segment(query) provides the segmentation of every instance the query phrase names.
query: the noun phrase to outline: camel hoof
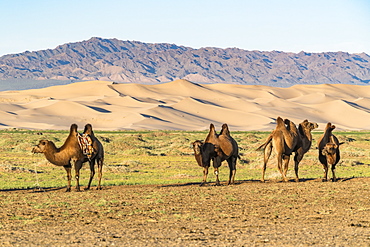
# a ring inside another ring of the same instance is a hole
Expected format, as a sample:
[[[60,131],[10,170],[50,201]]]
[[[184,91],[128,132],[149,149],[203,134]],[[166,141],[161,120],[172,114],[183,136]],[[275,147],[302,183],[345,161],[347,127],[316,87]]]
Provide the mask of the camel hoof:
[[[265,180],[263,179],[259,180],[263,183],[265,183]]]
[[[97,190],[102,190],[102,187],[97,187]]]
[[[86,191],[91,189],[89,188],[91,187],[87,187],[83,189]]]
[[[301,179],[297,178],[296,177],[295,182],[300,182],[300,180]]]

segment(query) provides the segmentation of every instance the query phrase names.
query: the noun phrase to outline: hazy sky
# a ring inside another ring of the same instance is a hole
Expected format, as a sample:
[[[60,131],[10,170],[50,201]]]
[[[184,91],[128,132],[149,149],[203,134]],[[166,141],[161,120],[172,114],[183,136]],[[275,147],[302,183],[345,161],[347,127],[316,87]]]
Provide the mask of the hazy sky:
[[[86,40],[92,37],[113,38],[124,40],[133,40],[151,43],[171,43],[195,48],[206,47],[218,47],[222,48],[235,47],[250,50],[297,52],[304,51],[309,52],[342,51],[353,53],[365,52],[370,55],[370,0],[364,0],[192,0],[81,0],[0,0],[0,55],[53,48],[62,44]]]

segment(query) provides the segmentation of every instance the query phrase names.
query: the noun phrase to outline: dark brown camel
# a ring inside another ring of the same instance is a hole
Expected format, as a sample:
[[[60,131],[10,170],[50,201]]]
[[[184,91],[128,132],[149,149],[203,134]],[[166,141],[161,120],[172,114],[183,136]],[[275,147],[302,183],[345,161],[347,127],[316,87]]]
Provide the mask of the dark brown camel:
[[[339,146],[344,143],[339,143],[339,142],[336,136],[331,133],[335,129],[335,125],[330,124],[332,123],[327,123],[325,130],[318,142],[319,156],[319,160],[322,164],[324,168],[324,181],[328,181],[328,170],[330,165],[332,172],[332,181],[335,182],[336,180],[335,171],[335,167],[337,163],[338,163],[340,159],[340,155]]]
[[[86,124],[84,130],[83,135],[88,135],[91,139],[92,143],[91,144],[93,151],[90,158],[89,156],[88,159],[90,167],[90,177],[88,185],[85,189],[85,190],[89,190],[91,185],[91,183],[95,174],[95,163],[97,163],[98,169],[98,185],[97,190],[103,189],[101,187],[102,171],[104,159],[104,151],[103,146],[100,141],[96,138],[92,129],[92,125],[90,124]]]
[[[213,124],[211,124],[209,133],[203,143],[199,141],[193,143],[194,153],[195,151],[195,157],[199,165],[204,168],[203,173],[203,180],[201,185],[205,185],[211,160],[213,161],[214,172],[216,176],[216,185],[220,185],[219,176],[219,172],[218,170],[221,165],[222,161],[227,160],[229,166],[230,172],[228,183],[229,185],[234,183],[235,176],[236,170],[236,161],[239,156],[238,151],[238,146],[235,140],[231,136],[227,124],[223,125],[220,135],[216,134],[215,128]],[[200,154],[199,151],[199,146],[200,148]]]
[[[64,144],[58,149],[52,141],[45,140],[41,140],[38,145],[33,148],[32,153],[43,153],[48,161],[57,166],[63,166],[67,173],[67,178],[68,182],[67,187],[67,192],[71,191],[71,170],[73,165],[75,168],[76,186],[76,190],[80,192],[79,179],[79,172],[82,166],[82,163],[87,159],[83,154],[78,142],[77,137],[78,133],[76,124],[72,124],[70,128],[70,132]]]
[[[310,149],[312,142],[312,138],[311,131],[319,126],[315,123],[311,123],[306,120],[299,124],[299,129],[296,128],[295,124],[291,121],[286,118],[283,122],[282,118],[278,117],[276,121],[277,125],[274,131],[270,134],[265,143],[260,146],[257,150],[264,149],[264,163],[262,171],[262,177],[261,181],[264,182],[265,181],[264,177],[267,164],[269,158],[273,149],[277,157],[278,164],[278,168],[283,178],[283,181],[289,181],[286,177],[287,172],[290,158],[290,156],[294,151],[295,153],[294,159],[295,163],[295,174],[296,176],[295,181],[299,182],[298,170],[299,164],[303,157],[306,152]],[[284,170],[282,165],[284,159]]]

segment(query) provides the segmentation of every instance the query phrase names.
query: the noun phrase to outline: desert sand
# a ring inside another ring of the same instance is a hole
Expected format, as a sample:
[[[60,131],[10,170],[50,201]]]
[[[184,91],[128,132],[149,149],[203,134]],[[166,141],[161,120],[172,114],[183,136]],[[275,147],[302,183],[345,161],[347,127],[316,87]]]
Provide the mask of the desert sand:
[[[98,130],[123,130],[127,129],[142,130],[207,130],[211,122],[220,128],[223,123],[227,123],[231,131],[269,131],[275,128],[275,120],[278,116],[289,119],[297,124],[306,119],[319,124],[319,129],[323,130],[327,122],[331,122],[336,125],[338,130],[370,130],[370,86],[342,85],[344,84],[298,85],[287,88],[279,88],[264,86],[221,84],[198,84],[185,80],[178,80],[168,83],[153,85],[131,84],[117,84],[106,81],[96,81],[80,82],[67,85],[20,91],[6,91],[0,92],[0,129],[16,128],[25,129],[68,129],[71,123],[76,123],[82,128],[86,123],[90,123]]]

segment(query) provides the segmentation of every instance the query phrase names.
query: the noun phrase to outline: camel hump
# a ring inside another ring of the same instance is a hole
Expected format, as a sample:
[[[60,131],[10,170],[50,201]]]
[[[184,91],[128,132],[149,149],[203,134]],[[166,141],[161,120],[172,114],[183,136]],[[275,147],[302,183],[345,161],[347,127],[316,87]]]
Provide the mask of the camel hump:
[[[236,142],[231,136],[225,135],[220,135],[219,138],[219,144],[220,148],[225,155],[227,156],[231,156],[238,153],[238,146]]]
[[[226,123],[222,125],[222,129],[220,135],[226,135],[230,136],[230,132],[227,124]]]
[[[215,126],[211,123],[210,125],[210,129],[205,141],[206,143],[210,143],[217,144],[218,138],[217,134],[215,130]]]
[[[78,127],[77,124],[72,124],[70,127],[70,132],[77,132]]]
[[[276,120],[277,127],[275,128],[279,129],[282,128],[286,128],[284,120],[280,117],[279,116]]]

